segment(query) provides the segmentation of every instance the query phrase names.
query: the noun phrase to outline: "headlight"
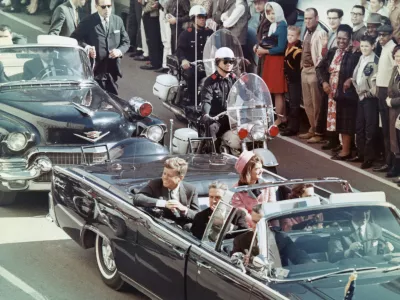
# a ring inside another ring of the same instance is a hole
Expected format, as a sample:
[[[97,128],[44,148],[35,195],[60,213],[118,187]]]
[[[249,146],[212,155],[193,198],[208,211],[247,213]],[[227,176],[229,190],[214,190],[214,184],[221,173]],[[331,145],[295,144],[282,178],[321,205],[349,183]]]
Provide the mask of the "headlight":
[[[23,150],[26,146],[28,141],[27,137],[22,133],[16,132],[17,133],[12,133],[8,135],[6,143],[8,148],[12,151],[16,151],[15,152]]]
[[[155,142],[158,142],[163,138],[164,132],[163,128],[157,125],[155,125],[147,128],[146,133],[147,134],[145,134],[147,138]]]
[[[255,141],[264,140],[265,138],[265,130],[263,125],[254,125],[251,130],[250,132],[251,136]]]

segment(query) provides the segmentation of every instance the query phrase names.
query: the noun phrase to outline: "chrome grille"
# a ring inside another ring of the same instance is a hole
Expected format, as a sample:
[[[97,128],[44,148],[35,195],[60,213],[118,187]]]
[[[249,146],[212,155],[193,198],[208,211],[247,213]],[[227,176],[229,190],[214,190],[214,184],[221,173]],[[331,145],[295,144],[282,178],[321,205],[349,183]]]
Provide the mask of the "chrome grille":
[[[39,153],[35,155],[35,157],[43,155],[49,158],[54,166],[57,165],[65,167],[67,166],[80,165],[84,164],[85,162],[89,164],[102,163],[107,159],[107,152],[103,152],[99,153],[85,153],[85,158],[82,153]],[[44,174],[34,180],[37,182],[47,182],[51,181],[51,172]]]
[[[0,159],[0,170],[8,170],[21,169],[25,169],[27,163],[25,159],[21,158],[10,158],[8,159]]]

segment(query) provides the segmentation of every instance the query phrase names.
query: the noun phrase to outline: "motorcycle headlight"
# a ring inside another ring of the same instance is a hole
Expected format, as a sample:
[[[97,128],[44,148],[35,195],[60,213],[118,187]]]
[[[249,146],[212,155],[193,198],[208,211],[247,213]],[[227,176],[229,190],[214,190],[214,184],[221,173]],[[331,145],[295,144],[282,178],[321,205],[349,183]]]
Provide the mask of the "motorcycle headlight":
[[[25,134],[17,132],[16,132],[8,135],[6,143],[8,148],[12,151],[16,151],[15,152],[23,150],[27,145],[28,141],[28,140]]]
[[[251,130],[250,132],[252,139],[256,141],[263,140],[265,139],[265,130],[263,125],[254,125]]]
[[[159,142],[163,137],[164,136],[164,132],[163,128],[157,125],[155,125],[147,128],[145,136],[149,139],[155,142]]]

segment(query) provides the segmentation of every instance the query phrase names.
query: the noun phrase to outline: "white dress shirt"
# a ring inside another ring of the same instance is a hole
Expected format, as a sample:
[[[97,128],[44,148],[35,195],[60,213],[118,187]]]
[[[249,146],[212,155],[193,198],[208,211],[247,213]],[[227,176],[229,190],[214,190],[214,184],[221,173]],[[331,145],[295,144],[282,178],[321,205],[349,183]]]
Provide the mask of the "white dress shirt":
[[[171,196],[171,200],[178,200],[178,202],[180,198],[179,193],[180,184],[178,184],[178,186],[173,190],[169,190]]]
[[[103,28],[106,29],[105,24],[105,20],[107,20],[108,26],[109,28],[110,26],[110,22],[109,17],[105,19],[105,18],[100,15],[100,14],[99,12],[99,17],[100,17]]]
[[[48,72],[50,70],[52,74],[52,76],[56,76],[56,70],[54,65],[54,61],[52,60],[48,63],[41,59],[41,61],[43,65],[43,69],[47,69],[50,65],[52,67],[46,71]]]

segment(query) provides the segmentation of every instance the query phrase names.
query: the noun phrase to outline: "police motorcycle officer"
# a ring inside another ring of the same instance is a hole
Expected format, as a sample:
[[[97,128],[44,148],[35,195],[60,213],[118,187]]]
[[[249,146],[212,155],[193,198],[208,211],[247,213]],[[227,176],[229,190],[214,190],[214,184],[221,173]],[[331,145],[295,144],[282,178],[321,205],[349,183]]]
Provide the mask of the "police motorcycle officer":
[[[204,48],[207,40],[213,33],[213,31],[205,27],[207,13],[204,7],[195,4],[190,10],[189,15],[193,23],[189,28],[180,34],[177,47],[176,55],[171,55],[167,57],[167,63],[170,70],[169,74],[159,75],[153,87],[153,94],[159,97],[165,107],[174,113],[178,120],[195,124],[200,115],[199,107],[198,106],[200,102],[197,96],[201,87],[198,84],[206,75],[202,61]]]
[[[205,80],[201,93],[202,113],[201,123],[204,131],[199,133],[200,135],[212,137],[218,152],[221,144],[221,138],[223,134],[230,130],[230,125],[228,116],[223,114],[227,109],[227,99],[230,91],[236,80],[236,76],[233,71],[236,61],[234,53],[229,47],[220,47],[215,53],[215,61],[216,71]]]
[[[188,85],[186,101],[192,105],[195,104],[196,86],[196,72],[197,74],[197,84],[206,76],[206,74],[202,65],[203,51],[207,38],[213,34],[212,30],[205,27],[206,24],[207,12],[203,6],[195,5],[190,10],[189,15],[194,25],[190,27],[179,36],[179,39],[176,54],[181,65],[183,77]]]

